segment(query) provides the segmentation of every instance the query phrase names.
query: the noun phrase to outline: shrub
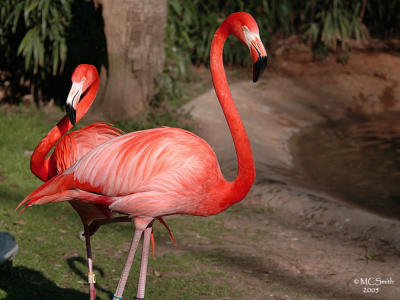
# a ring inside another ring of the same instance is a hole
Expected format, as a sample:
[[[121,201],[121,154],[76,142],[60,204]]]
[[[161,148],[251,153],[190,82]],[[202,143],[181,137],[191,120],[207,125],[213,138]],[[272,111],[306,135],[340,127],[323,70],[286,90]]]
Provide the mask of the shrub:
[[[324,0],[319,1],[307,1],[305,9],[305,13],[310,22],[304,25],[305,31],[304,36],[312,41],[313,45],[317,48],[322,44],[326,47],[334,51],[336,51],[338,47],[342,50],[348,51],[348,42],[350,38],[360,39],[367,37],[367,32],[365,27],[359,18],[361,7],[360,1]]]
[[[37,74],[40,68],[46,71],[50,71],[54,75],[62,71],[65,62],[67,57],[67,48],[65,32],[71,18],[70,2],[63,0],[28,0],[22,1],[6,0],[1,10],[1,14],[2,42],[4,42],[4,37],[13,34],[21,38],[17,52],[23,56],[25,60],[25,70],[34,74]],[[5,53],[9,55],[13,55],[13,53]]]
[[[0,46],[4,50],[0,63],[0,68],[11,70],[13,78],[18,82],[22,77],[23,81],[28,80],[34,94],[38,97],[41,93],[43,86],[43,82],[53,76],[62,72],[67,58],[67,52],[66,29],[69,24],[71,17],[70,1],[62,0],[27,0],[23,1],[9,0],[4,0],[0,12]]]

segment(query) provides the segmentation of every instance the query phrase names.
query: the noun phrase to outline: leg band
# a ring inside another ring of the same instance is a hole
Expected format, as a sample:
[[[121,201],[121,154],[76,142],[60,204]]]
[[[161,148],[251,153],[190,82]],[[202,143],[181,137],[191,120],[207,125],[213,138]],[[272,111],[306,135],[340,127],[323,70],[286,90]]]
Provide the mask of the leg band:
[[[95,274],[92,272],[88,272],[88,281],[91,285],[93,282],[93,285],[96,281],[95,278]]]
[[[122,297],[116,296],[114,295],[112,299],[113,300],[122,300]]]

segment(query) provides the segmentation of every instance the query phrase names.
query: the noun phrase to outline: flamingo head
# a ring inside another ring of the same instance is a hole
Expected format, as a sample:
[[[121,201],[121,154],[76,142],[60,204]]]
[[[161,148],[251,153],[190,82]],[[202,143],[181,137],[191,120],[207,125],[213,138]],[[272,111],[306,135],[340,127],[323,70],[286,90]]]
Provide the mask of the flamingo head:
[[[240,39],[249,48],[253,63],[253,81],[256,82],[265,69],[267,64],[267,60],[268,56],[259,34],[259,30],[256,22],[253,17],[249,14],[245,12],[238,12],[230,15],[225,21],[228,25],[230,32]]]
[[[78,108],[78,105],[83,97],[81,97],[88,89],[94,82],[98,81],[98,74],[97,70],[94,66],[86,64],[79,64],[75,69],[73,73],[71,78],[72,82],[72,86],[69,92],[66,103],[66,111],[71,123],[75,126],[76,120],[76,112]],[[91,103],[88,103],[89,106]]]

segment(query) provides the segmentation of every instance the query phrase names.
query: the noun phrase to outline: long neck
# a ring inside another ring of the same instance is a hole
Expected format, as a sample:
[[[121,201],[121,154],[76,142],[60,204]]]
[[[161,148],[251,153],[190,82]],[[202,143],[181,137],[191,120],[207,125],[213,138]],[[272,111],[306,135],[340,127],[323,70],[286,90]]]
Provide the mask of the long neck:
[[[61,139],[63,135],[67,133],[73,126],[66,115],[58,123],[55,127],[53,127],[37,146],[32,154],[30,163],[31,171],[39,178],[44,181],[48,180],[50,178],[55,175],[55,166],[51,165],[50,159],[46,157],[55,144]],[[87,93],[81,100],[78,106],[77,113],[77,122],[85,115],[94,99],[96,95],[99,83],[98,77],[94,82],[88,89]]]
[[[255,175],[255,170],[253,156],[251,146],[243,124],[232,98],[228,85],[223,64],[223,47],[226,39],[230,33],[227,25],[225,21],[218,29],[215,34],[211,45],[210,58],[210,67],[215,91],[230,129],[234,143],[238,162],[238,173],[236,178],[232,183],[228,185],[227,195],[225,195],[221,208],[227,207],[243,199],[250,189],[254,181]]]
[[[67,115],[60,120],[56,126],[52,128],[49,132],[41,141],[36,147],[31,157],[30,165],[32,173],[33,173],[40,179],[44,181],[48,180],[52,176],[48,175],[52,172],[48,157],[46,160],[46,156],[59,139],[73,127],[69,120]]]

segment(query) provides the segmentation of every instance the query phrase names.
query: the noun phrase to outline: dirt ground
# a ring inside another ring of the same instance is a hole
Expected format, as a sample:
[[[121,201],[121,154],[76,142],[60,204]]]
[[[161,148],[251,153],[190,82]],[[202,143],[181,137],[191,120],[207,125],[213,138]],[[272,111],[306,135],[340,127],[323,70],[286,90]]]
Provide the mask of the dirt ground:
[[[256,183],[247,198],[237,206],[241,213],[227,220],[230,225],[246,231],[253,239],[244,239],[233,233],[224,236],[230,243],[224,250],[232,263],[224,267],[226,272],[240,272],[245,278],[241,284],[251,287],[247,299],[399,299],[400,289],[400,223],[398,219],[383,217],[351,204],[309,185],[296,163],[290,143],[290,138],[301,129],[320,123],[347,118],[358,118],[379,113],[400,111],[400,54],[396,53],[353,51],[348,64],[338,64],[333,56],[322,62],[312,62],[310,53],[306,48],[285,46],[273,59],[260,82],[256,84],[244,80],[230,85],[232,94],[252,143],[257,173]],[[197,132],[211,144],[217,155],[225,175],[232,179],[236,171],[236,160],[231,135],[212,89],[187,104],[184,110],[190,112],[197,126]]]

